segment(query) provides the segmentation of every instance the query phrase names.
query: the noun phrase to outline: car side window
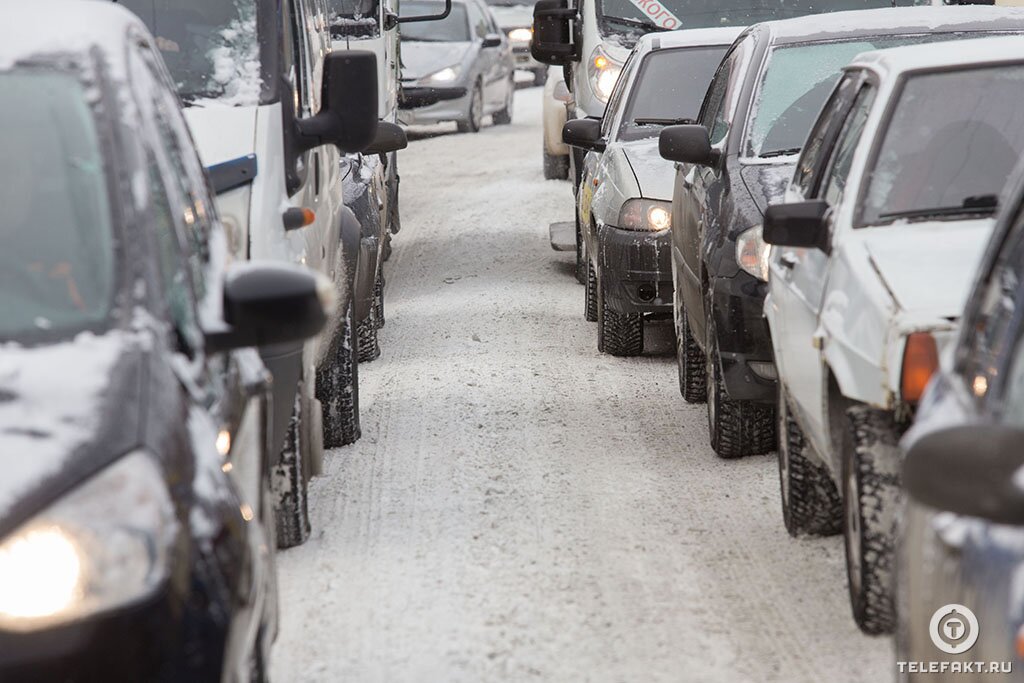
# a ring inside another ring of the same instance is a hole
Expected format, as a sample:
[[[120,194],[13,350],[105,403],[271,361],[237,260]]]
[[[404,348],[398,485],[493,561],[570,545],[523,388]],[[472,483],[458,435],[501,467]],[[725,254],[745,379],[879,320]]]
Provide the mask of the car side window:
[[[635,53],[631,53],[627,59],[612,92],[605,110],[605,114],[602,120],[602,137],[610,139],[614,124],[619,112],[631,80],[632,74],[640,60],[635,58]]]
[[[842,198],[852,165],[852,161],[875,99],[875,91],[872,86],[866,85],[861,88],[846,120],[829,161],[828,170],[822,180],[822,196],[831,206],[837,206]]]
[[[805,199],[814,196],[823,173],[838,131],[856,91],[857,77],[849,74],[840,80],[811,131],[806,144],[798,162],[794,178],[794,183]]]
[[[471,26],[475,35],[479,39],[483,39],[489,31],[487,26],[487,22],[484,14],[475,2],[469,2],[467,5],[469,13],[469,18]]]
[[[729,93],[737,86],[733,83],[735,69],[741,55],[741,50],[738,46],[728,54],[719,68],[711,84],[702,109],[701,122],[709,131],[712,146],[717,145],[725,139],[729,131],[728,110]]]

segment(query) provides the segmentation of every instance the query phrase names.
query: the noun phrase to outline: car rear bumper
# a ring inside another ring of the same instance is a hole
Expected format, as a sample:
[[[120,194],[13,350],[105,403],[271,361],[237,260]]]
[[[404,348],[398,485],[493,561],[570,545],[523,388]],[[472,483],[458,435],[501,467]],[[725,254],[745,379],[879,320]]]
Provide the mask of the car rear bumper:
[[[610,226],[604,226],[597,229],[597,243],[598,263],[606,303],[611,309],[621,313],[670,313],[672,309],[673,293],[670,252],[671,239],[669,231],[651,232],[624,230]]]
[[[767,284],[742,271],[732,277],[713,278],[711,285],[712,307],[725,388],[730,398],[772,404],[777,403],[777,377],[775,373],[774,357],[769,328],[763,313]]]

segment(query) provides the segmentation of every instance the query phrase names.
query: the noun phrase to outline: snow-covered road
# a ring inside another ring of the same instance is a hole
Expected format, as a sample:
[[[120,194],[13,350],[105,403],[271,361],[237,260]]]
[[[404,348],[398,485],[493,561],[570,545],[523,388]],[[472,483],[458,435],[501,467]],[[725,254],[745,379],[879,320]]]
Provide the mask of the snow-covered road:
[[[860,636],[848,612],[840,539],[794,541],[783,529],[774,456],[722,462],[709,449],[704,408],[685,405],[679,396],[669,327],[652,336],[652,353],[637,360],[598,355],[595,326],[583,320],[583,290],[571,276],[571,255],[550,251],[547,226],[572,216],[569,184],[541,179],[540,89],[528,89],[517,95],[515,124],[470,135],[444,135],[414,142],[401,158],[403,230],[387,268],[387,327],[381,332],[382,358],[360,369],[363,439],[353,447],[332,451],[311,493],[313,536],[305,546],[280,554],[282,624],[272,666],[275,681],[757,681],[890,680],[894,670],[889,640]]]

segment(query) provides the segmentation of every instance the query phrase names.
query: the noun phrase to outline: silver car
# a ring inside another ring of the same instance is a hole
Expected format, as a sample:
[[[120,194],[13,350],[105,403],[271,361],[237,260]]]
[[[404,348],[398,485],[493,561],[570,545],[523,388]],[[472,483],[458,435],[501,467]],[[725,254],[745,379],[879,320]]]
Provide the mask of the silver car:
[[[487,5],[479,0],[453,0],[449,17],[439,21],[404,23],[401,29],[401,60],[402,82],[399,118],[405,124],[430,124],[449,121],[456,122],[460,132],[479,132],[484,116],[491,115],[494,125],[511,124],[514,92],[514,60],[509,39],[499,28]],[[408,0],[402,4],[403,18],[435,14],[444,8],[442,3],[428,0]]]

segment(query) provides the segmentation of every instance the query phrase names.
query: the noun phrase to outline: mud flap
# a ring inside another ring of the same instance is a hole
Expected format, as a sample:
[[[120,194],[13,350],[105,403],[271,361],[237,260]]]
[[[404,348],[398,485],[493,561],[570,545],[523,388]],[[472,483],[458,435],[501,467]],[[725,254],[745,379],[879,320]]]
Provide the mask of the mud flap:
[[[551,246],[554,251],[563,252],[574,252],[576,248],[575,226],[573,222],[559,222],[553,223],[549,226],[549,233]]]

